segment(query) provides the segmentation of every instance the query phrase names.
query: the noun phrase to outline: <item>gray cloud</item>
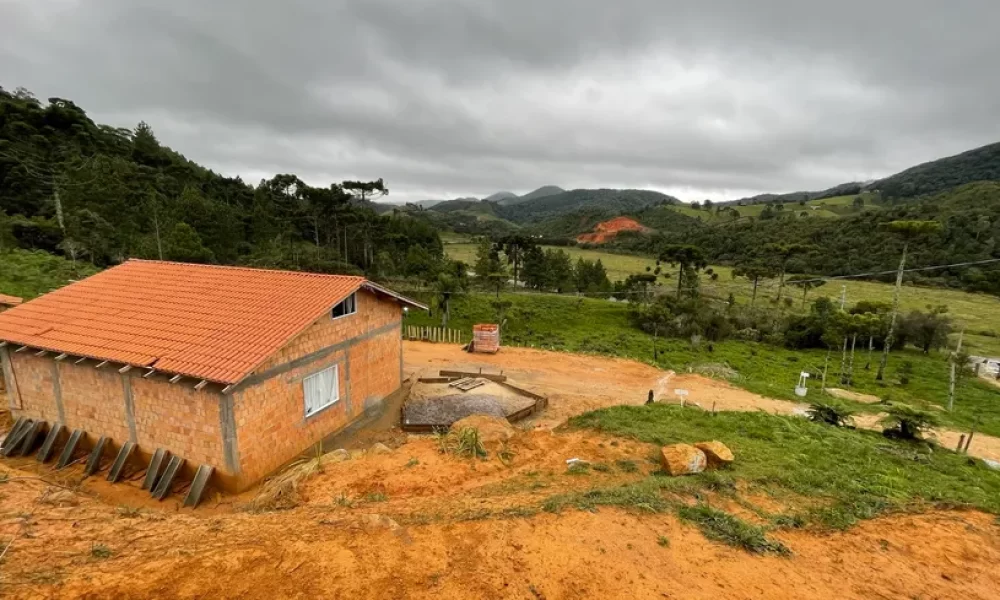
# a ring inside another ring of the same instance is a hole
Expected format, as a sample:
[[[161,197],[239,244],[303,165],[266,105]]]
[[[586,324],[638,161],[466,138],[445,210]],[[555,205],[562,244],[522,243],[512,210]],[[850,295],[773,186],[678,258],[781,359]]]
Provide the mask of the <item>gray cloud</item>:
[[[700,2],[568,0],[393,0],[249,2],[232,0],[152,2],[148,0],[5,0],[0,5],[0,85],[73,99],[97,120],[127,127],[142,119],[152,124],[160,139],[199,163],[253,180],[279,172],[294,172],[316,185],[349,178],[385,178],[396,200],[488,194],[501,189],[524,191],[550,182],[567,187],[650,187],[688,199],[725,198],[754,192],[820,188],[850,180],[881,176],[919,162],[1000,140],[1000,81],[993,64],[1000,48],[993,29],[1000,18],[1000,2],[911,0],[823,3],[777,0]]]

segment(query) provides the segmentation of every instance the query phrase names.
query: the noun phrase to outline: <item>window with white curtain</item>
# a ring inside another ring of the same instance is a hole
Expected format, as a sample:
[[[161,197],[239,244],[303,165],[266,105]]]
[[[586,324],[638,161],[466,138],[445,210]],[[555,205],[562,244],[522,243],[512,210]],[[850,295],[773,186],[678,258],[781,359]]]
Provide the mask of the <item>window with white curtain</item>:
[[[339,401],[339,389],[338,366],[333,366],[304,378],[303,382],[304,392],[305,415],[309,416]]]

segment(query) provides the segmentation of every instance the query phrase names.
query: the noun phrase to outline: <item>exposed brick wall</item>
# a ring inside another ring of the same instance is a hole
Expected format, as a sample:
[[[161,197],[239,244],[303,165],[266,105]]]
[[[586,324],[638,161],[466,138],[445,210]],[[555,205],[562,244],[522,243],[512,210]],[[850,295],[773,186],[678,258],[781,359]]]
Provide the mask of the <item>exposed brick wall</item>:
[[[56,363],[51,356],[37,357],[29,353],[10,353],[10,360],[21,396],[22,408],[12,410],[15,417],[24,416],[53,423],[60,421],[56,399],[58,394],[62,401],[65,425],[70,429],[83,429],[93,438],[108,435],[117,447],[132,439],[132,429],[127,418],[125,389],[123,380],[127,379],[132,391],[135,437],[140,453],[149,454],[162,446],[193,464],[209,463],[219,468],[223,466],[219,411],[220,394],[204,389],[200,391],[194,390],[190,382],[171,384],[162,376],[144,379],[135,372],[121,374],[110,366],[96,370],[93,360],[78,365],[69,360]],[[53,367],[57,364],[59,380],[57,386]]]
[[[381,300],[367,292],[358,292],[358,313],[334,320],[327,315],[317,321],[273,356],[257,370],[258,374],[281,368],[291,362],[331,346],[355,339],[355,343],[290,370],[286,370],[235,393],[234,402],[239,458],[242,470],[239,486],[243,487],[269,474],[314,444],[349,424],[363,413],[366,403],[380,400],[400,387],[400,361],[401,309],[397,303]],[[304,377],[337,364],[341,401],[307,418],[304,413]],[[381,334],[357,340],[361,336],[386,327]]]
[[[163,375],[143,379],[137,370],[123,375],[110,366],[95,370],[93,360],[77,365],[69,359],[56,364],[51,354],[39,358],[29,352],[9,353],[11,369],[16,378],[23,409],[13,411],[14,415],[59,422],[58,395],[62,402],[64,425],[71,429],[82,428],[93,436],[108,435],[118,446],[134,437],[141,453],[149,454],[161,446],[195,464],[213,464],[226,486],[242,489],[268,475],[316,443],[347,426],[362,415],[366,406],[382,400],[401,386],[401,307],[363,290],[358,293],[358,313],[338,319],[323,316],[261,365],[251,377],[259,378],[232,393],[232,417],[236,433],[232,449],[235,469],[227,468],[223,408],[229,400],[210,386],[197,392],[188,380],[171,385]],[[332,365],[338,365],[340,401],[306,418],[304,408],[303,378]],[[125,385],[126,378],[131,394],[133,420],[130,424]],[[339,347],[320,356],[310,356],[335,346]],[[290,368],[289,363],[298,360],[302,363]]]

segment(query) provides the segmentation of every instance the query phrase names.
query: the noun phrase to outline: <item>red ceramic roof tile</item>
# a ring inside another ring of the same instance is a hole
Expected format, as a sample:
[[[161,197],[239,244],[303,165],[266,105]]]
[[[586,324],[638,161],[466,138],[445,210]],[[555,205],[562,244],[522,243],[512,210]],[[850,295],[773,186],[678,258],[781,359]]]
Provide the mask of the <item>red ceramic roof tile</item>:
[[[15,306],[19,305],[23,302],[22,298],[8,295],[0,293],[0,305],[7,306]]]
[[[137,260],[130,261],[0,313],[0,340],[59,352],[134,365],[227,384],[237,383],[307,326],[367,282],[361,277]]]

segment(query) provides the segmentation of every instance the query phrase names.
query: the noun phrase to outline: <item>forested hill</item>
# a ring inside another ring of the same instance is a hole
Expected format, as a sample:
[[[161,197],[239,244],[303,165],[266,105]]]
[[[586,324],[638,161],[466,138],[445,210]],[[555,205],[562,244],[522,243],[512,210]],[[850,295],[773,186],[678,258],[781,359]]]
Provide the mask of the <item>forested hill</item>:
[[[333,184],[327,187],[310,187],[293,174],[279,174],[252,187],[238,178],[224,177],[198,165],[159,143],[151,126],[141,122],[133,131],[96,124],[72,101],[55,98],[43,103],[24,90],[9,92],[0,87],[0,251],[41,250],[103,267],[133,257],[261,266],[329,272],[365,272],[371,275],[420,274],[443,255],[438,233],[428,224],[408,217],[377,216],[369,199],[388,193],[382,181]]]
[[[580,211],[589,211],[600,210],[604,216],[611,217],[636,211],[652,206],[679,203],[676,198],[658,192],[646,190],[584,189],[570,191],[548,195],[512,205],[498,207],[498,214],[504,218],[516,223],[534,223]]]
[[[912,197],[939,193],[970,182],[991,180],[1000,181],[1000,143],[995,143],[948,157],[918,165],[874,183],[871,187],[879,190],[885,197]]]

